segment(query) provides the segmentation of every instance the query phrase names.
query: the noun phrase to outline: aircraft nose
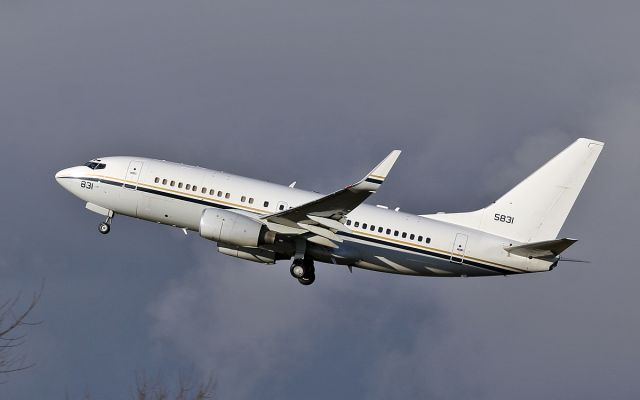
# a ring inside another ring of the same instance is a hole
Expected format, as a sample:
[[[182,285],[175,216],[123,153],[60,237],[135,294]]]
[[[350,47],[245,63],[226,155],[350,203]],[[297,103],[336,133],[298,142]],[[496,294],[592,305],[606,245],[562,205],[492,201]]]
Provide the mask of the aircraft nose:
[[[63,177],[67,177],[69,176],[68,169],[69,168],[58,171],[55,175],[55,178],[58,183],[60,183],[61,179],[65,178]]]
[[[77,172],[77,167],[72,167],[70,168],[62,169],[55,174],[55,178],[58,183],[62,185],[62,183],[65,179],[69,178],[76,177],[78,170]]]

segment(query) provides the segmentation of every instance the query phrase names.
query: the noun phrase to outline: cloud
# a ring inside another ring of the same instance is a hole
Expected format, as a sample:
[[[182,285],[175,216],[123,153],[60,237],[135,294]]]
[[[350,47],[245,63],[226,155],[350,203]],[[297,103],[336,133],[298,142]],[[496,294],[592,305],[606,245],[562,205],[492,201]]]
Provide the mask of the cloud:
[[[126,397],[135,369],[155,370],[194,363],[202,373],[214,372],[226,397],[325,398],[329,397],[538,398],[633,398],[639,393],[634,367],[639,361],[635,248],[638,213],[639,78],[640,60],[633,38],[639,37],[637,3],[565,0],[530,2],[331,2],[226,0],[213,2],[63,0],[52,4],[37,1],[5,2],[0,15],[1,140],[0,175],[4,194],[0,210],[0,293],[38,287],[42,277],[49,282],[41,313],[45,326],[28,338],[40,367],[0,388],[0,398],[33,399],[89,386],[97,399]],[[552,273],[509,278],[455,280],[399,277],[321,265],[316,284],[306,289],[289,277],[285,261],[269,268],[217,255],[211,243],[138,221],[118,217],[108,238],[94,233],[98,219],[52,181],[54,171],[99,155],[136,154],[205,166],[286,184],[297,179],[298,187],[327,192],[360,178],[393,147],[405,150],[388,181],[372,201],[419,213],[476,209],[494,200],[571,141],[585,135],[608,143],[561,234],[580,238],[569,255],[594,261],[588,265],[562,265]]]
[[[176,346],[183,355],[194,362],[202,372],[213,371],[220,379],[222,392],[243,399],[275,388],[266,386],[266,382],[283,385],[293,379],[303,379],[313,365],[314,369],[330,368],[334,371],[324,373],[342,375],[340,381],[348,381],[353,374],[359,379],[360,372],[351,370],[351,364],[360,365],[360,357],[375,360],[378,352],[368,347],[378,345],[385,349],[403,348],[405,338],[414,336],[413,332],[398,333],[399,343],[387,331],[397,324],[432,321],[436,322],[431,328],[435,333],[442,329],[436,318],[439,311],[437,306],[412,303],[387,285],[374,274],[358,271],[351,275],[344,267],[318,266],[319,285],[303,287],[290,277],[284,261],[275,266],[250,265],[214,254],[209,249],[199,255],[198,267],[187,275],[172,282],[150,309],[155,321],[153,333],[169,346]],[[327,353],[326,348],[345,347],[344,354]],[[413,286],[409,281],[398,280],[401,286]],[[422,293],[420,299],[428,299],[430,295]],[[398,309],[406,308],[405,312],[398,313]]]

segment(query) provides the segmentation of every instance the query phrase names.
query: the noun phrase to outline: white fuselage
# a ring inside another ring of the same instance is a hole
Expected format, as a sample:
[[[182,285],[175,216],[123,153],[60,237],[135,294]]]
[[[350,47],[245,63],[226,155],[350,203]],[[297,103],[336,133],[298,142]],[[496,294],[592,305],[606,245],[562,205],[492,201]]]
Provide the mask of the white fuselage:
[[[212,170],[169,162],[137,157],[106,157],[99,160],[106,166],[100,170],[78,165],[56,173],[56,179],[64,188],[88,203],[88,208],[109,211],[120,214],[198,232],[203,211],[209,208],[221,208],[254,215],[268,215],[312,201],[323,196],[316,193]],[[390,273],[430,276],[485,276],[547,271],[554,265],[552,261],[530,259],[510,254],[504,248],[520,244],[512,240],[430,218],[363,204],[348,214],[347,227],[352,231],[336,233],[343,240],[336,249],[311,244],[306,250],[315,260]],[[285,252],[282,258],[294,256]]]

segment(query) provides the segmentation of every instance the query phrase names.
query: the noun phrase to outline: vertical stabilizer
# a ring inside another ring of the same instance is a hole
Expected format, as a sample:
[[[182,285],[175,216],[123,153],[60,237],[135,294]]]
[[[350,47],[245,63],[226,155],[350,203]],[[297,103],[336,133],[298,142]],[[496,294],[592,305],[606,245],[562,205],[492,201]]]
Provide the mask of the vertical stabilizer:
[[[425,217],[470,227],[522,242],[534,242],[555,239],[575,202],[605,143],[589,139],[580,138],[491,205],[481,210],[467,213],[443,214],[429,215]]]

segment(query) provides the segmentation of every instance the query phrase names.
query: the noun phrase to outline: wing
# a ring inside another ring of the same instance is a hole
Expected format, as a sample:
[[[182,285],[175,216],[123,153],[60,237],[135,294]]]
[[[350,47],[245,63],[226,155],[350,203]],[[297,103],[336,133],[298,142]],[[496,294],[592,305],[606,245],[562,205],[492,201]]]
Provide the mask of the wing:
[[[281,212],[262,217],[274,230],[293,234],[310,232],[325,238],[336,241],[341,241],[334,235],[335,231],[350,231],[341,222],[346,215],[362,203],[381,186],[402,151],[394,150],[368,174],[358,182],[321,198]],[[275,227],[274,223],[283,227],[281,228]],[[284,227],[293,228],[288,230]]]

